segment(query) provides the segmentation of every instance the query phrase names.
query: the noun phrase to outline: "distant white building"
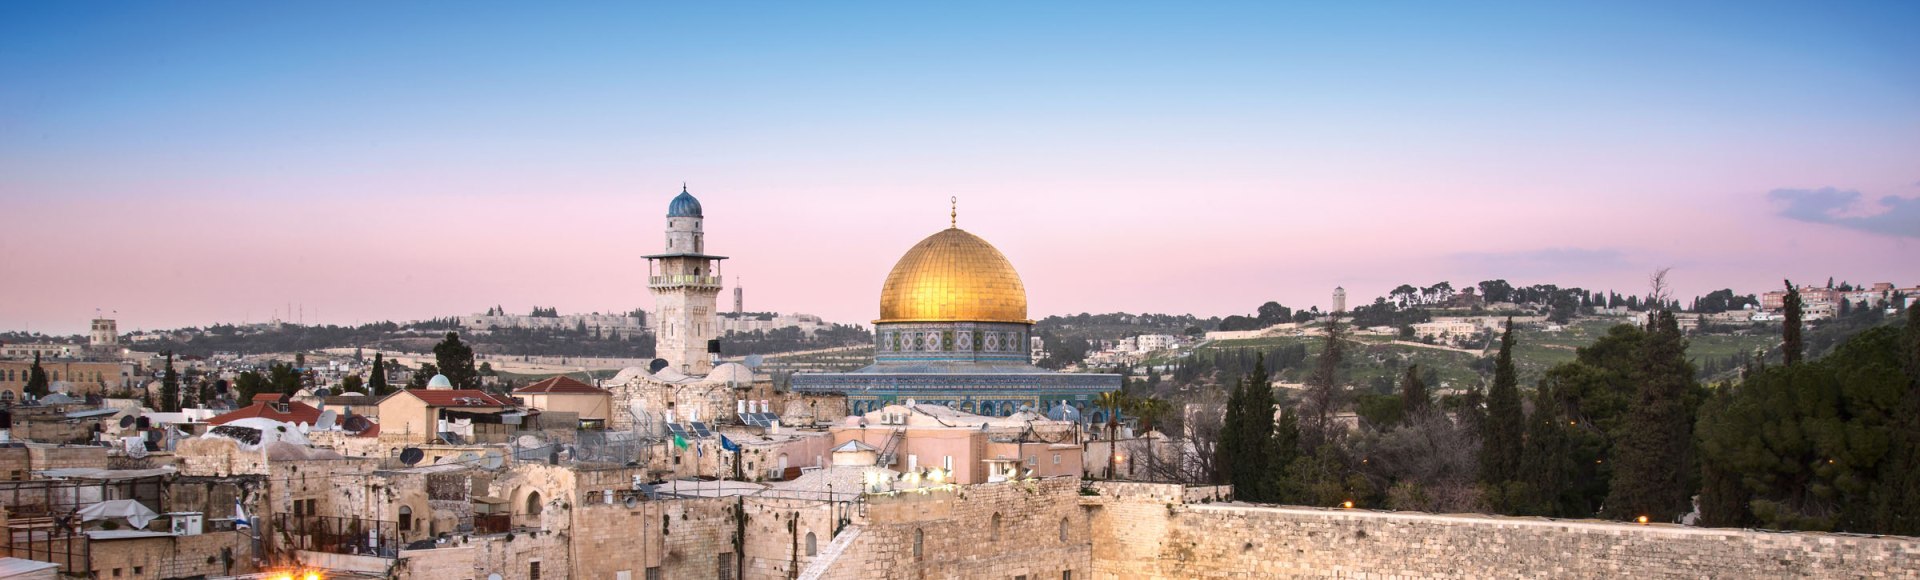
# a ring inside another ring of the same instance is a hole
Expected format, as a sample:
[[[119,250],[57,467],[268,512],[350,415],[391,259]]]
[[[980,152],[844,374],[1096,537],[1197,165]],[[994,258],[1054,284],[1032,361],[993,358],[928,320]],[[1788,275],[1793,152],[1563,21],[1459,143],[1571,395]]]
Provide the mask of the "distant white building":
[[[583,327],[589,332],[597,332],[601,337],[620,338],[648,332],[648,327],[640,318],[622,314],[597,314],[576,314],[556,316],[500,315],[477,314],[459,318],[460,327],[470,332],[479,332],[500,329],[569,330],[577,330]]]
[[[731,333],[750,333],[756,331],[767,331],[783,328],[799,328],[801,332],[810,337],[819,330],[831,326],[817,315],[805,314],[777,314],[728,313],[719,315],[719,324],[722,336]]]
[[[1151,352],[1171,349],[1179,345],[1179,338],[1173,335],[1157,334],[1155,335],[1140,335],[1129,340],[1135,341],[1133,350],[1139,352]]]

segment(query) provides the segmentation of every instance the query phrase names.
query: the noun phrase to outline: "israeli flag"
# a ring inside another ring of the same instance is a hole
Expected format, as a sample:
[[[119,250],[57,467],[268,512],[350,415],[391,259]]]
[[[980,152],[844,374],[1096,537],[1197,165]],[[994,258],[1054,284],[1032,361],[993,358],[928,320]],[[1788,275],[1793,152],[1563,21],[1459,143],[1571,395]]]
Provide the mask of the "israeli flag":
[[[240,501],[236,498],[235,505],[235,514],[234,521],[235,529],[250,529],[251,525],[250,521],[245,513]]]

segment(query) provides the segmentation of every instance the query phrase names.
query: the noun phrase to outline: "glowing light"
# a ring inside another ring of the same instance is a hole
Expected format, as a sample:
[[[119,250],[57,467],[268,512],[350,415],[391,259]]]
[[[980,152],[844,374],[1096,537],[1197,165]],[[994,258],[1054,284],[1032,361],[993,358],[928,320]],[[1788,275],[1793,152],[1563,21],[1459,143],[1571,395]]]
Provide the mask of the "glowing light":
[[[1638,517],[1637,516],[1636,521],[1641,524],[1645,524],[1649,523],[1649,517],[1645,515],[1642,515]]]
[[[1354,502],[1350,500],[1342,502],[1341,507],[1345,509],[1352,509],[1354,506]]]

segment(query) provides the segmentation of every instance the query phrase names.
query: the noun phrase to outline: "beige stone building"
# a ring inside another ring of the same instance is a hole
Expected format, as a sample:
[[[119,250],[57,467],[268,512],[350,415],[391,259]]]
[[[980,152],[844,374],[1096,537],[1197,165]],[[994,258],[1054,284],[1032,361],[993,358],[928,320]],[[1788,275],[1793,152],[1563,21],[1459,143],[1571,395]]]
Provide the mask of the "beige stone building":
[[[521,400],[527,407],[547,411],[577,413],[583,428],[602,428],[606,426],[611,414],[612,393],[608,391],[562,375],[539,381],[513,391],[513,395]]]

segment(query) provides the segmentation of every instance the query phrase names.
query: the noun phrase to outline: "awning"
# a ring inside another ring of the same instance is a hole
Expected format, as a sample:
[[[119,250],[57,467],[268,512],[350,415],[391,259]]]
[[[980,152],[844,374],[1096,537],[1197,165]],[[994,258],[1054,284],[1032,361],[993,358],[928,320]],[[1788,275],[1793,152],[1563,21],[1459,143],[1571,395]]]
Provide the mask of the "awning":
[[[141,529],[158,517],[157,513],[135,500],[123,499],[105,501],[89,506],[78,511],[85,521],[90,521],[115,518],[124,518],[134,529]]]

